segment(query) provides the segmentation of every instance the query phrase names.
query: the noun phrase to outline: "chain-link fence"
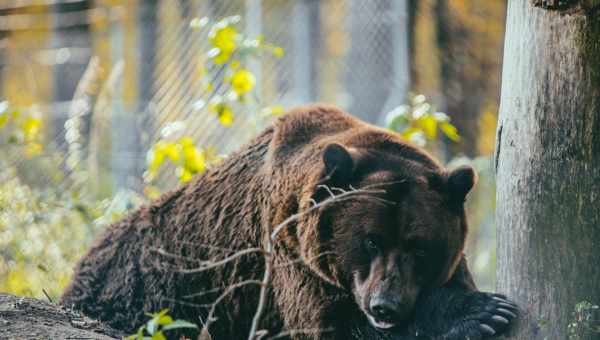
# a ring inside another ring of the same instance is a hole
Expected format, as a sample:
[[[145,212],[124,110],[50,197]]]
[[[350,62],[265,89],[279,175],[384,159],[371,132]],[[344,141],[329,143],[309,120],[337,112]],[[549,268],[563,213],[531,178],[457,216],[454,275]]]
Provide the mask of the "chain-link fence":
[[[172,121],[185,121],[185,132],[199,145],[214,146],[219,153],[229,153],[255,133],[250,115],[238,115],[231,126],[222,126],[214,115],[206,114],[198,104],[208,102],[212,93],[204,88],[201,72],[209,46],[206,36],[208,26],[196,30],[189,24],[193,19],[206,17],[214,20],[233,15],[241,15],[240,27],[248,37],[260,37],[284,49],[286,54],[280,58],[260,58],[249,64],[256,77],[261,102],[286,108],[307,102],[322,101],[334,103],[369,121],[381,123],[381,113],[403,102],[408,82],[406,2],[389,0],[366,1],[358,0],[227,0],[148,0],[128,1],[56,0],[34,1],[25,0],[0,3],[0,94],[12,105],[37,110],[44,124],[44,149],[38,157],[58,160],[66,175],[54,181],[68,189],[76,169],[85,168],[87,175],[101,187],[140,189],[148,149],[160,136],[160,129]],[[13,152],[4,165],[20,167],[25,158]],[[42,183],[52,179],[39,176],[34,179]]]
[[[38,275],[37,260],[47,258],[61,278],[83,248],[61,253],[56,250],[87,246],[96,231],[131,207],[151,197],[148,187],[159,186],[155,193],[177,186],[176,165],[163,166],[152,183],[144,182],[148,151],[162,138],[165,128],[178,121],[180,136],[190,136],[196,145],[214,148],[218,154],[228,154],[261,130],[268,121],[259,119],[262,107],[279,105],[284,108],[315,101],[334,103],[364,120],[383,125],[384,114],[404,101],[409,85],[430,98],[452,117],[464,142],[450,145],[450,149],[493,152],[500,64],[504,1],[310,0],[5,0],[0,1],[0,186],[0,230],[3,248],[20,249],[18,255],[37,248],[30,260],[9,264],[11,256],[0,255],[0,273],[18,273],[24,262],[20,278]],[[218,65],[210,65],[211,44],[207,36],[213,22],[232,15],[241,16],[236,30],[250,38],[261,38],[286,51],[282,57],[264,56],[249,60],[245,66],[255,75],[256,102],[237,110],[232,124],[226,127],[208,107],[225,81]],[[494,282],[494,175],[488,159],[475,160],[481,178],[468,203],[471,234],[469,245],[474,272],[479,283],[490,288]],[[202,18],[210,18],[208,25],[190,25]],[[37,247],[31,247],[31,235],[38,235]],[[55,293],[63,288],[56,276]]]

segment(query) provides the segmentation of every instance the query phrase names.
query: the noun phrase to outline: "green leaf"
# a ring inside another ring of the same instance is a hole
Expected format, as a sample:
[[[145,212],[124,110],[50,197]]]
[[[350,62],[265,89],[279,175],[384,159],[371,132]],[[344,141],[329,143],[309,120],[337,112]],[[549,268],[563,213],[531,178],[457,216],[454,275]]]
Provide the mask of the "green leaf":
[[[151,340],[165,340],[167,339],[162,332],[163,331],[158,331],[158,332],[152,335]]]
[[[156,316],[150,320],[146,323],[146,329],[149,334],[152,335],[158,330],[158,316]]]
[[[165,331],[175,329],[187,328],[198,329],[197,325],[187,321],[183,320],[176,320],[170,324],[163,327],[163,331]]]
[[[136,333],[137,337],[137,340],[143,340],[144,338],[144,326],[141,326],[138,330],[137,335]]]
[[[174,321],[171,316],[165,315],[163,316],[161,316],[158,320],[158,324],[163,326],[168,325],[174,322]]]
[[[144,326],[140,326],[137,332],[137,333],[123,338],[126,340],[143,340],[144,338]]]
[[[0,128],[4,127],[8,122],[9,118],[9,114],[6,112],[0,112]]]

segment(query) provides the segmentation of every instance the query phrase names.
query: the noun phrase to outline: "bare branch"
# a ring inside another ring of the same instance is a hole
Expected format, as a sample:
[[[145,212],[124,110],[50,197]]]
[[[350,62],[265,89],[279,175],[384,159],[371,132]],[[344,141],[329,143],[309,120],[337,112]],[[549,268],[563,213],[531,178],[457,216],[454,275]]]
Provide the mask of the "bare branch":
[[[347,192],[347,191],[341,188],[337,187],[331,187],[330,190],[331,188],[331,192],[336,192],[336,191],[340,193],[341,194]]]
[[[331,198],[334,198],[335,196],[332,190],[326,185],[319,185],[316,187],[323,189],[327,191]]]
[[[266,303],[267,289],[266,285],[269,283],[273,268],[272,269],[271,243],[270,239],[268,243],[269,247],[268,252],[265,256],[265,269],[263,278],[262,283],[263,285],[260,290],[259,295],[259,299],[255,314],[252,323],[248,338],[250,340],[254,340],[256,336],[257,329]]]
[[[296,221],[302,216],[311,212],[315,210],[326,206],[332,203],[342,201],[352,196],[368,195],[372,194],[385,193],[385,190],[379,189],[380,190],[357,189],[352,188],[348,191],[344,191],[342,194],[335,196],[335,195],[316,204],[305,210],[290,216],[285,220],[274,228],[272,232],[270,238],[272,242],[281,230],[291,223]],[[326,189],[332,194],[333,194],[330,189]],[[371,187],[376,187],[372,185]],[[319,185],[320,188],[322,185]]]

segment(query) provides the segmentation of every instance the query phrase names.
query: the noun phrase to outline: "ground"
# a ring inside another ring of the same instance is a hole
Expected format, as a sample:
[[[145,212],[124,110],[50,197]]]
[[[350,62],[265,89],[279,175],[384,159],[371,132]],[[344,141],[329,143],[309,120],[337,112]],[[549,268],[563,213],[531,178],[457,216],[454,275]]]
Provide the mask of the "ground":
[[[55,304],[34,299],[4,294],[0,294],[0,329],[2,329],[2,339],[22,339],[26,340],[39,339],[84,339],[105,340],[120,339],[123,334],[94,320],[88,318],[76,312],[71,311]]]

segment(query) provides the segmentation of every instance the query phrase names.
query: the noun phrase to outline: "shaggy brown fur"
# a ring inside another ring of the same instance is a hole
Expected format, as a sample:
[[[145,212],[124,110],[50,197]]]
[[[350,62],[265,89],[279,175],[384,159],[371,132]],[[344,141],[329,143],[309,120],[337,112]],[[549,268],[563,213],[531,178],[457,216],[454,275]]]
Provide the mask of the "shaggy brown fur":
[[[264,269],[263,257],[257,253],[246,255],[222,267],[196,274],[182,274],[172,268],[194,268],[202,260],[221,259],[241,249],[264,246],[271,229],[289,216],[309,207],[312,199],[319,196],[317,185],[331,179],[323,163],[323,149],[333,142],[352,148],[392,156],[404,164],[403,175],[414,179],[427,173],[434,187],[436,181],[443,181],[446,171],[425,153],[401,141],[394,135],[359,121],[333,107],[317,105],[293,110],[240,150],[190,183],[164,196],[159,200],[134,212],[124,219],[108,228],[77,266],[74,278],[61,299],[64,304],[81,310],[88,315],[107,322],[115,328],[132,332],[145,321],[144,313],[171,307],[172,315],[203,325],[207,314],[207,307],[222,291],[214,290],[245,280],[260,280]],[[276,269],[273,274],[266,313],[260,324],[272,334],[285,329],[335,329],[347,328],[348,320],[356,319],[358,308],[348,282],[349,273],[344,273],[339,258],[344,255],[329,242],[331,236],[321,210],[305,216],[282,232],[275,248]],[[246,339],[257,301],[259,286],[249,285],[236,290],[221,303],[210,331],[214,339]],[[457,229],[447,229],[448,244],[453,244],[453,253],[446,264],[451,275],[462,255],[466,226],[463,215]],[[458,215],[462,214],[463,193],[460,199]],[[373,170],[366,166],[363,175]]]

